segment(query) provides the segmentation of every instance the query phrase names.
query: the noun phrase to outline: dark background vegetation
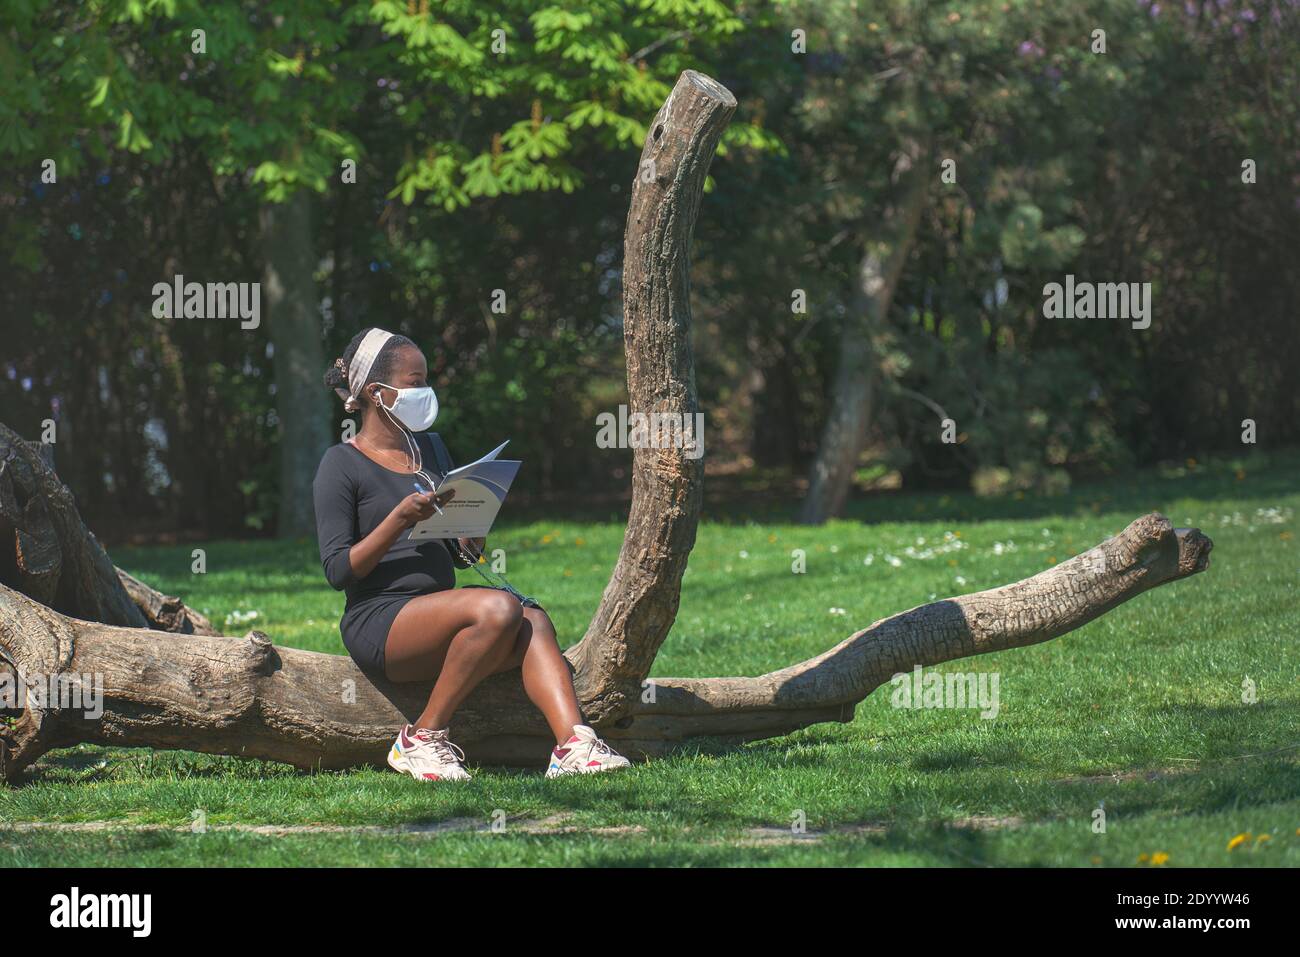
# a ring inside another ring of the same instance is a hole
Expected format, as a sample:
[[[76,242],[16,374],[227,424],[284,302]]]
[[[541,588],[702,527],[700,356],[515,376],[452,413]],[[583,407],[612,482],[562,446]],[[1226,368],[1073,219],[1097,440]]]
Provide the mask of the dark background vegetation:
[[[281,516],[281,499],[309,489],[311,467],[281,461],[281,444],[336,440],[344,413],[319,376],[357,330],[376,324],[422,344],[443,409],[436,426],[462,461],[508,438],[525,464],[517,489],[521,501],[615,501],[627,492],[631,452],[597,449],[595,417],[624,401],[619,281],[623,223],[644,129],[681,69],[698,68],[725,83],[741,103],[699,214],[693,266],[697,372],[711,480],[784,499],[799,497],[832,406],[847,336],[871,341],[872,422],[855,452],[855,485],[1059,492],[1075,480],[1242,448],[1242,419],[1255,419],[1261,445],[1274,448],[1300,441],[1295,251],[1300,248],[1300,13],[1295,2],[851,2],[447,3],[141,3],[5,3],[0,21],[0,420],[35,440],[45,419],[57,422],[56,462],[91,527],[108,536],[303,534]],[[278,257],[297,251],[311,264],[307,300],[319,336],[276,336],[275,314],[248,332],[235,320],[153,318],[151,287],[177,273],[201,282],[262,282]],[[1118,319],[1044,320],[1041,289],[1070,273],[1083,281],[1153,283],[1153,325],[1143,332]],[[853,295],[864,258],[884,247],[902,256],[897,288],[883,315],[864,321]],[[901,202],[898,159],[914,150],[928,181],[914,235],[901,240],[886,228]],[[298,202],[311,227],[268,247],[259,215]],[[274,362],[276,348],[311,361],[313,374],[290,380]],[[941,443],[938,408],[958,423],[960,443]],[[312,411],[284,422],[280,401],[291,394]],[[488,54],[493,29],[507,30],[509,53]],[[207,54],[191,52],[193,28],[206,29]],[[356,184],[340,182],[340,163],[357,160]],[[493,289],[506,290],[506,313],[489,311]],[[44,159],[57,160],[57,183],[41,182]],[[794,289],[807,291],[807,313],[791,313]],[[806,31],[807,53],[791,52],[791,31]],[[956,184],[939,180],[943,160],[956,161]],[[1106,53],[1091,51],[1093,30],[1106,30]],[[1256,163],[1257,182],[1242,182],[1245,159]]]

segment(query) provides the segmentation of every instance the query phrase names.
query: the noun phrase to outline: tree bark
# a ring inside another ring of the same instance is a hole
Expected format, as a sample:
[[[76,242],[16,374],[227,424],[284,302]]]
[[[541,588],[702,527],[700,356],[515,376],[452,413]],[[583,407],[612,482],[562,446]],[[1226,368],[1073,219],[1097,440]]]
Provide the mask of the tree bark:
[[[47,750],[83,742],[130,747],[175,748],[280,761],[304,768],[337,768],[381,764],[398,728],[421,712],[429,685],[370,682],[347,657],[274,646],[260,631],[235,639],[182,634],[159,640],[156,632],[73,620],[0,585],[0,658],[33,687],[103,688],[100,701],[29,698],[13,722],[0,726],[0,775],[9,781]],[[851,721],[855,704],[893,675],[946,661],[1041,642],[1078,628],[1102,613],[1154,587],[1195,574],[1207,567],[1211,542],[1196,529],[1174,529],[1165,517],[1151,513],[1091,551],[1016,584],[928,604],[877,622],[814,659],[756,678],[654,679],[649,700],[638,699],[601,734],[631,757],[655,756],[702,735],[724,744],[777,736],[819,721]],[[541,765],[552,741],[513,672],[495,676],[477,688],[452,721],[451,735],[475,763]]]
[[[0,581],[8,581],[29,597],[58,611],[87,620],[145,628],[148,621],[124,589],[106,552],[82,522],[70,490],[58,479],[39,443],[29,443],[0,423],[0,532],[6,545],[0,552]]]
[[[311,222],[311,196],[302,188],[284,203],[262,205],[260,217],[264,269],[262,286],[274,355],[275,399],[279,438],[279,494],[278,535],[289,538],[311,536],[314,532],[311,485],[319,459],[330,442],[328,424],[328,394],[322,383],[325,362],[317,309],[318,301],[313,273],[314,249]]]
[[[685,70],[649,128],[634,184],[625,233],[623,280],[623,315],[630,416],[636,413],[668,413],[694,417],[699,410],[692,355],[689,265],[691,240],[706,177],[716,146],[738,103],[730,92],[711,78]],[[600,605],[583,639],[567,653],[576,667],[575,681],[591,722],[606,722],[623,714],[633,705],[678,609],[681,578],[694,543],[702,499],[703,434],[698,451],[679,447],[634,449],[632,502],[623,545]]]
[[[875,340],[885,327],[903,267],[913,247],[925,199],[929,173],[925,159],[929,151],[928,142],[914,141],[902,153],[894,173],[902,196],[896,208],[887,213],[882,229],[867,240],[848,314],[841,330],[838,365],[826,424],[809,476],[809,488],[801,508],[799,522],[819,525],[842,512],[866,440],[872,414],[872,398],[880,372]]]
[[[103,623],[197,634],[219,634],[207,620],[178,599],[160,593],[115,567],[92,533],[83,525],[72,494],[54,472],[49,448],[38,443],[29,443],[0,423],[0,543],[0,581],[65,615]]]
[[[180,599],[155,590],[120,568],[114,568],[118,578],[130,598],[144,616],[151,629],[186,634],[217,636],[222,635],[206,617],[185,605]]]

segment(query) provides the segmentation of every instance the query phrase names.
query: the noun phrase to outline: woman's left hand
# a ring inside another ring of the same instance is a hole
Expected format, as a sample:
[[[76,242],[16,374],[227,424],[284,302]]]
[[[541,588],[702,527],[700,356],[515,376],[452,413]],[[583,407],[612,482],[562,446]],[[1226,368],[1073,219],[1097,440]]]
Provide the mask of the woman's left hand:
[[[469,559],[476,563],[483,552],[485,545],[485,538],[458,538],[458,543],[461,549]]]

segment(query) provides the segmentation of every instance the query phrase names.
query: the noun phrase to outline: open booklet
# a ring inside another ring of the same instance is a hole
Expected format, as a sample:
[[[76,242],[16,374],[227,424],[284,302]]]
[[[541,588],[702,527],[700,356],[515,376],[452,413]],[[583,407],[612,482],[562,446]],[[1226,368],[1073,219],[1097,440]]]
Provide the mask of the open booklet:
[[[455,496],[441,506],[443,510],[416,524],[408,537],[413,539],[486,538],[522,462],[515,460],[498,460],[497,456],[509,440],[475,462],[452,470],[433,489],[440,495],[453,491]]]

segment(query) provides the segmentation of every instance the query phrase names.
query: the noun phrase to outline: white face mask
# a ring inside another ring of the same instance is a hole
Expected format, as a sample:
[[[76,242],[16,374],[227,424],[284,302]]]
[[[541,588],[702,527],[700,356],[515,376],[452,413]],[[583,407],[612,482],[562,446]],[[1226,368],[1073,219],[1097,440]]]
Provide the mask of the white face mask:
[[[379,404],[410,431],[425,431],[435,422],[439,409],[438,401],[432,387],[407,388],[399,389],[379,382],[379,384],[396,392],[396,397],[391,407],[383,405],[381,393]]]

